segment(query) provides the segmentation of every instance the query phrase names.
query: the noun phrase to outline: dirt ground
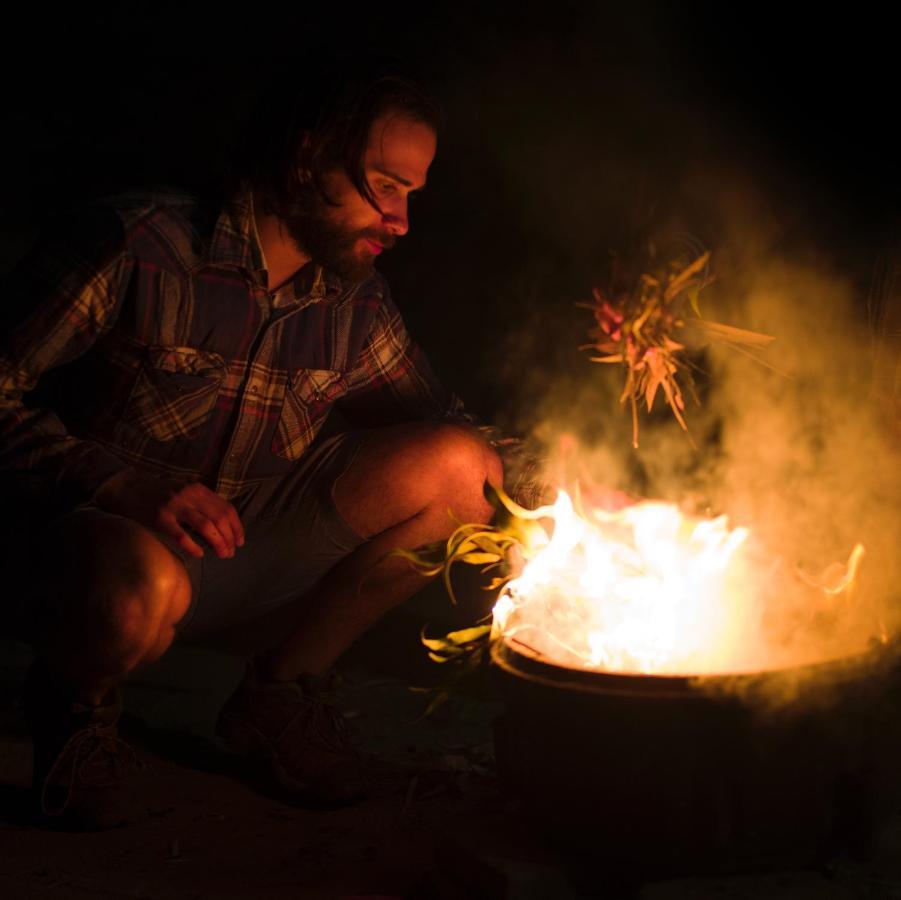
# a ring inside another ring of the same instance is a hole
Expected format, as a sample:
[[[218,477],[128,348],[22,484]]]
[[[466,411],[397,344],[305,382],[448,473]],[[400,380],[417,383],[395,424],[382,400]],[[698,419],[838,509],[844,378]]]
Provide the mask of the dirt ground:
[[[243,657],[232,649],[179,646],[128,685],[122,731],[149,763],[141,784],[149,818],[137,825],[100,834],[55,833],[37,829],[29,823],[30,742],[17,705],[18,686],[30,660],[29,647],[13,641],[0,642],[0,898],[160,898],[166,900],[197,898],[503,898],[507,900],[562,900],[585,897],[635,897],[647,900],[689,900],[695,898],[901,898],[901,818],[887,830],[876,859],[866,864],[835,860],[824,870],[644,883],[639,871],[629,884],[613,883],[601,864],[563,859],[524,819],[516,798],[503,797],[495,777],[492,726],[501,709],[487,682],[461,694],[432,716],[421,719],[427,696],[409,690],[410,682],[436,680],[428,668],[398,672],[397,660],[420,659],[409,621],[392,637],[390,627],[376,633],[343,663],[333,698],[348,718],[375,773],[373,794],[362,805],[338,810],[304,810],[246,780],[239,765],[218,746],[212,734],[216,711],[242,675]]]

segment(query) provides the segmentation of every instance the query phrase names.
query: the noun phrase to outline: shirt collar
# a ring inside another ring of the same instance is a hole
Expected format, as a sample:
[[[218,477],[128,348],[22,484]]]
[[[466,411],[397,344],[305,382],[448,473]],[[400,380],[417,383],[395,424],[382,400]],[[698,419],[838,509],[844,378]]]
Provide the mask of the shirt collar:
[[[253,203],[250,188],[245,185],[226,203],[216,222],[210,246],[210,262],[215,265],[240,268],[250,273],[264,288],[267,283],[266,261],[260,242],[253,211]],[[309,302],[315,302],[341,294],[347,287],[337,275],[317,264],[307,263],[285,287],[291,286],[296,299],[307,297]]]
[[[213,265],[240,268],[259,277],[262,276],[265,284],[265,264],[253,221],[249,188],[242,188],[225,203],[214,228],[209,251],[209,260]]]

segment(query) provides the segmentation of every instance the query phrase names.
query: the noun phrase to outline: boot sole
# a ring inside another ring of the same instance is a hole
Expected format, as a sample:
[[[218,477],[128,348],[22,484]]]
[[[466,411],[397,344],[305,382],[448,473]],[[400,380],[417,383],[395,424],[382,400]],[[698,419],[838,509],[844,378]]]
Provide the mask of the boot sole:
[[[225,750],[230,754],[262,767],[280,789],[292,795],[300,795],[320,803],[343,805],[363,800],[366,792],[362,790],[338,796],[321,794],[310,782],[297,780],[289,775],[279,761],[277,754],[268,738],[257,729],[239,717],[226,714],[220,716],[216,724],[215,732]]]

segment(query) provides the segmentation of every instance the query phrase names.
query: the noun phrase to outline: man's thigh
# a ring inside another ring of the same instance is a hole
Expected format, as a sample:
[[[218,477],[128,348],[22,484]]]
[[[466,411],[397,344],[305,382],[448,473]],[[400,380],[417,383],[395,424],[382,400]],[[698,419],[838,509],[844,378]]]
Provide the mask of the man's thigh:
[[[0,505],[4,513],[0,528],[0,559],[3,575],[0,585],[0,608],[3,614],[2,633],[30,642],[40,640],[50,626],[55,629],[64,621],[74,621],[103,604],[94,603],[114,595],[116,585],[136,585],[147,571],[156,571],[158,565],[172,564],[166,553],[167,542],[157,533],[157,541],[147,540],[152,533],[137,523],[87,503],[71,508],[58,508],[39,501],[0,495]],[[182,602],[188,603],[186,590]]]
[[[155,536],[184,563],[191,582],[191,604],[176,628],[176,639],[193,637],[257,618],[300,598],[339,562],[364,542],[366,537],[343,517],[335,501],[336,483],[348,484],[364,505],[390,510],[403,486],[416,478],[408,465],[411,448],[420,448],[420,439],[432,433],[435,426],[415,425],[343,433],[316,443],[287,475],[260,483],[234,501],[245,528],[245,543],[231,559],[220,559],[208,547],[202,559],[186,554],[175,541],[160,533]],[[34,506],[5,504],[5,527],[0,531],[6,575],[2,585],[6,631],[27,638],[36,604],[42,543],[59,516]],[[88,505],[65,515],[70,516],[93,508]]]
[[[438,499],[447,504],[458,518],[476,514],[472,508],[474,497],[476,505],[483,506],[482,489],[486,478],[500,485],[503,479],[503,470],[499,460],[477,429],[464,424],[428,421],[411,423],[375,430],[368,433],[354,461],[335,487],[334,496],[337,508],[347,522],[361,534],[371,537],[415,516],[428,504]]]
[[[335,482],[349,469],[369,432],[348,432],[327,439],[313,446],[288,475],[261,483],[234,500],[245,531],[245,542],[230,559],[220,559],[208,548],[201,560],[182,553],[173,541],[168,545],[182,557],[192,579],[192,604],[177,628],[177,639],[193,637],[260,617],[303,596],[342,559],[350,554],[365,541],[338,513],[333,497]]]

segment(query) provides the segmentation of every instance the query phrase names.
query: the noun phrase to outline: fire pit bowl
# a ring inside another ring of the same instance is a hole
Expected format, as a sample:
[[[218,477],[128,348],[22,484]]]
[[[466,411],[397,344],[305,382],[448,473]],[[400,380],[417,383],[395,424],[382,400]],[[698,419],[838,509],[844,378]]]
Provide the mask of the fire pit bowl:
[[[646,875],[740,872],[811,865],[842,852],[865,857],[898,801],[901,778],[901,669],[897,645],[880,646],[858,656],[781,671],[702,678],[620,674],[566,668],[546,662],[515,641],[501,639],[493,644],[492,656],[506,710],[496,727],[498,770],[505,791],[553,841],[570,852],[602,862],[606,871],[639,869]]]

